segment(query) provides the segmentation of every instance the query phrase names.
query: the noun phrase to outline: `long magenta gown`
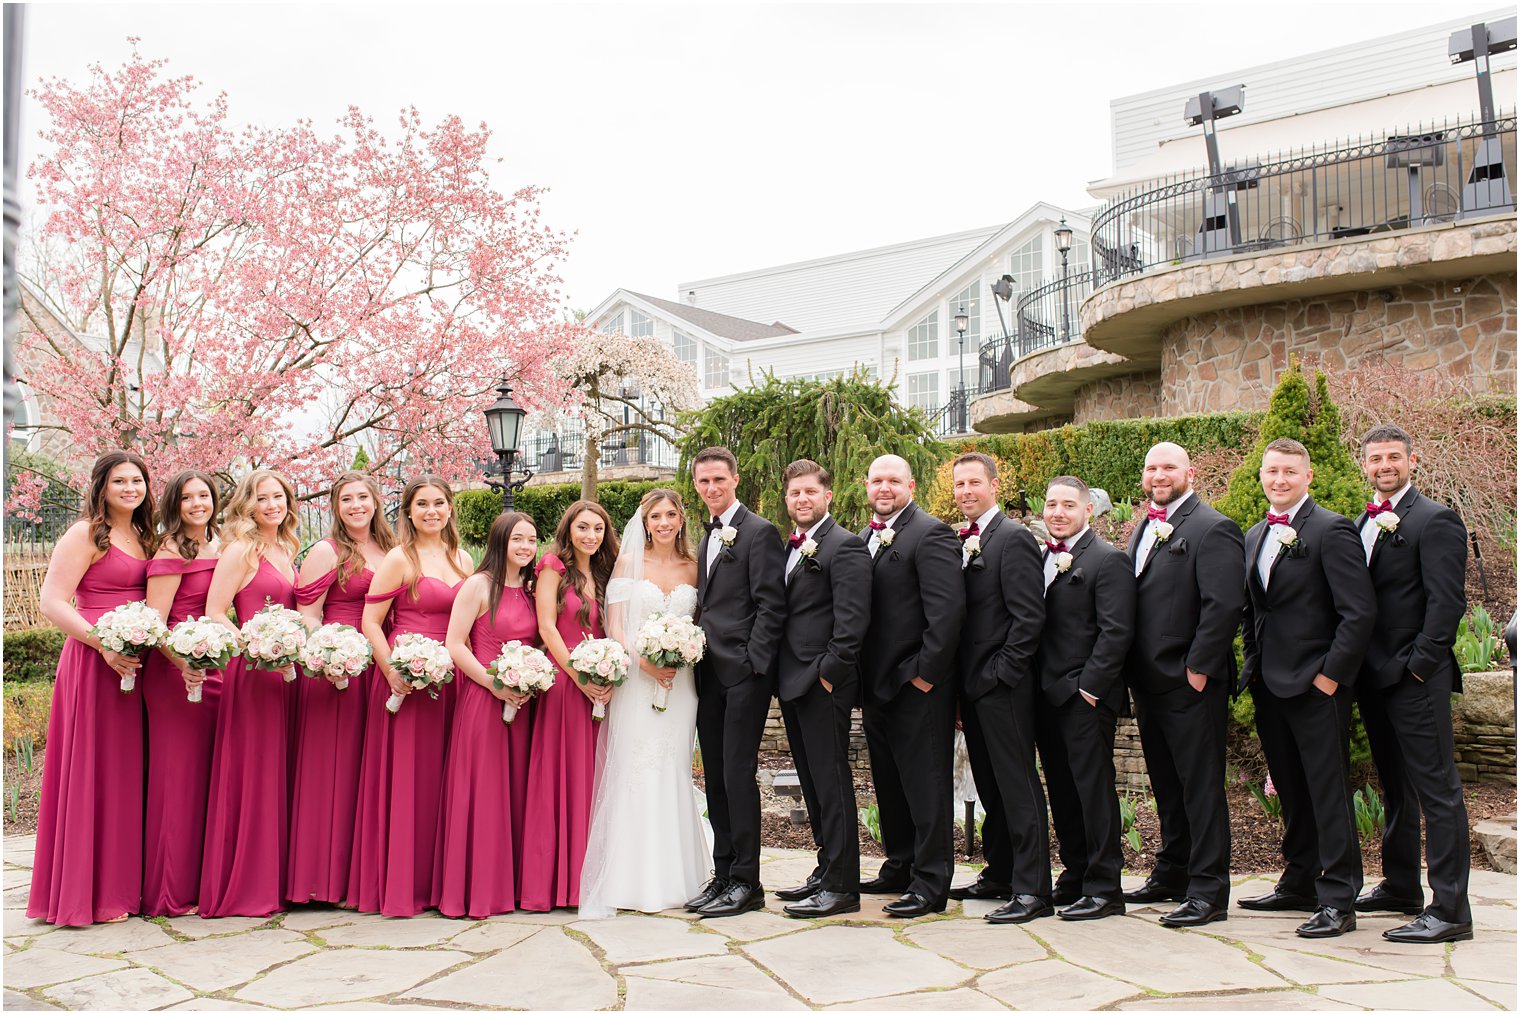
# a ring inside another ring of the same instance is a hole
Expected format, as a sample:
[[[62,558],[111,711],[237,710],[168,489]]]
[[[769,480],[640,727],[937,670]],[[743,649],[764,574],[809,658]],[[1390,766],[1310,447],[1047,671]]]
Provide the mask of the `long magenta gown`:
[[[146,658],[142,685],[148,720],[148,752],[142,913],[147,916],[182,916],[198,904],[209,788],[216,724],[222,687],[222,673],[212,671],[202,684],[202,701],[190,703],[180,670],[157,651]],[[148,561],[148,577],[179,574],[180,580],[166,622],[171,629],[182,621],[204,616],[216,559],[185,560],[176,557]]]
[[[361,910],[391,916],[416,916],[431,904],[450,710],[444,694],[452,685],[444,685],[436,701],[419,689],[407,695],[396,715],[383,707],[390,691],[379,675],[369,699],[353,852],[347,900]],[[424,574],[418,581],[419,597],[414,600],[407,584],[388,594],[365,596],[371,602],[392,599],[390,644],[405,633],[419,633],[443,643],[457,586]]]
[[[368,698],[375,692],[376,672],[373,666],[352,677],[343,691],[324,678],[299,678],[286,897],[291,901],[342,904],[348,892]],[[313,603],[325,593],[322,623],[342,623],[360,629],[365,599],[374,574],[367,567],[339,582],[337,568],[294,591],[300,604]]]
[[[444,916],[479,918],[514,910],[526,800],[531,705],[524,705],[510,724],[502,722],[503,702],[464,674],[455,674],[460,684],[450,740],[434,884],[434,904]],[[538,635],[534,604],[523,588],[504,588],[495,615],[478,617],[471,631],[472,654],[483,664],[490,665],[508,640],[537,645]]]
[[[207,918],[221,916],[264,916],[282,910],[288,827],[288,771],[289,692],[281,673],[253,668],[245,659],[235,658],[225,672],[215,735],[200,891],[199,915]],[[295,602],[293,586],[268,560],[261,559],[253,579],[233,597],[238,620],[243,623],[270,602],[293,609]]]
[[[139,912],[142,889],[143,773],[143,694],[119,692],[119,677],[97,650],[69,637],[60,654],[49,719],[35,855],[27,915],[61,925],[85,925]],[[84,574],[75,591],[76,610],[92,624],[113,607],[145,598],[147,565],[112,545]]]
[[[528,768],[528,781],[519,891],[520,907],[534,912],[578,905],[581,871],[586,847],[592,794],[597,724],[591,717],[592,706],[572,675],[560,670],[553,688],[536,700]],[[577,615],[582,601],[572,585],[566,585],[563,609],[555,624],[569,651],[587,637],[604,637],[597,602],[590,603],[589,628],[580,625]],[[552,553],[543,557],[538,569],[553,568],[566,581],[564,564]]]

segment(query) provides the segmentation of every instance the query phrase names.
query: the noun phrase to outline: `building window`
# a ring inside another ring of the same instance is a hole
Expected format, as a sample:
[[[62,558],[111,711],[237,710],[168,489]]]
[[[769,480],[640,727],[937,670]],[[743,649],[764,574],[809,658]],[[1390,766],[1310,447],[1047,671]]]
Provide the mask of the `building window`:
[[[939,372],[927,372],[907,375],[907,398],[910,406],[930,411],[938,407],[940,402],[939,391]]]
[[[705,386],[709,389],[725,387],[729,384],[729,373],[730,363],[728,355],[709,348],[706,353],[705,364]]]
[[[695,339],[677,330],[673,330],[673,347],[676,358],[680,361],[692,365],[695,370],[698,358],[698,345]]]
[[[648,337],[654,335],[654,320],[636,310],[630,310],[630,337]]]
[[[1012,252],[1010,259],[1010,272],[1014,277],[1017,287],[1014,296],[1015,301],[1043,284],[1043,235],[1037,235]]]
[[[959,312],[964,312],[968,318],[968,323],[964,338],[968,348],[974,348],[980,343],[980,280],[971,283],[965,290],[951,298],[946,311],[952,318]]]
[[[600,330],[606,333],[622,333],[624,329],[624,314],[620,312],[605,322]]]
[[[937,309],[908,331],[908,358],[909,362],[939,358],[938,332],[939,316]]]

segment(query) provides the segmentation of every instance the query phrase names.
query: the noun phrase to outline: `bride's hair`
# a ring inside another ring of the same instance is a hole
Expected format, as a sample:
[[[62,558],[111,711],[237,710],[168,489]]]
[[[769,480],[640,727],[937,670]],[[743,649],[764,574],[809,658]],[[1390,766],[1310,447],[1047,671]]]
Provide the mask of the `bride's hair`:
[[[656,488],[646,493],[641,499],[638,508],[639,515],[644,525],[646,544],[652,543],[652,534],[649,529],[648,514],[653,507],[663,501],[667,501],[676,509],[679,519],[679,525],[675,540],[674,547],[677,556],[686,560],[694,560],[694,554],[691,546],[686,508],[678,493],[668,488]]]

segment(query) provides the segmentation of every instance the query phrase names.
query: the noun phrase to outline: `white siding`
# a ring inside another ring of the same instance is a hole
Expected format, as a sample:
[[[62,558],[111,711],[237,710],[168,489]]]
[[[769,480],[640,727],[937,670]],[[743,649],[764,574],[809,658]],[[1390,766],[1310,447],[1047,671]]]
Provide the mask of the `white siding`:
[[[824,339],[814,342],[794,344],[772,349],[746,352],[753,365],[757,379],[762,370],[771,370],[780,378],[829,372],[837,370],[848,370],[856,361],[867,367],[875,367],[881,375],[879,334],[859,337]]]
[[[1472,86],[1471,106],[1452,112],[1461,116],[1478,107],[1473,64],[1450,65],[1446,53],[1450,33],[1479,21],[1491,22],[1515,15],[1512,7],[1459,17],[1422,29],[1359,42],[1300,57],[1182,83],[1159,90],[1114,99],[1111,103],[1114,175],[1150,154],[1165,140],[1199,133],[1200,128],[1187,126],[1183,120],[1184,103],[1204,90],[1246,84],[1246,104],[1243,113],[1220,122],[1221,130],[1336,106],[1462,79]],[[1516,66],[1515,51],[1490,58],[1494,69]],[[1515,96],[1496,94],[1496,104],[1512,108]]]

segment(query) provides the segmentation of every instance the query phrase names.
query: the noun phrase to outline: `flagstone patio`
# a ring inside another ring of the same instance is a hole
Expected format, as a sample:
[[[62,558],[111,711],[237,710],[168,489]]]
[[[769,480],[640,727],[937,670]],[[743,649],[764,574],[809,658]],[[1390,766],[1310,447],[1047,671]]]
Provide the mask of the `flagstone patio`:
[[[4,1007],[8,1010],[258,1010],[263,1009],[438,1010],[474,1007],[505,1009],[743,1010],[1266,1009],[1494,1010],[1516,1006],[1516,877],[1475,870],[1471,882],[1478,936],[1471,942],[1428,948],[1392,945],[1379,936],[1401,916],[1361,917],[1358,931],[1336,940],[1309,942],[1292,934],[1300,914],[1250,914],[1237,909],[1205,931],[1168,930],[1157,924],[1154,907],[1132,907],[1128,915],[1080,925],[1047,918],[1023,927],[992,927],[979,918],[993,903],[952,903],[946,914],[904,923],[881,916],[882,898],[867,898],[859,915],[811,922],[786,919],[773,898],[766,911],[704,923],[680,912],[581,923],[571,913],[517,914],[476,921],[425,917],[400,921],[336,910],[292,912],[266,919],[139,919],[82,929],[54,928],[24,916],[32,839],[7,838],[4,853]],[[766,850],[762,877],[773,888],[799,883],[813,862],[806,853]],[[1267,875],[1237,881],[1236,894],[1249,894],[1271,883]]]

